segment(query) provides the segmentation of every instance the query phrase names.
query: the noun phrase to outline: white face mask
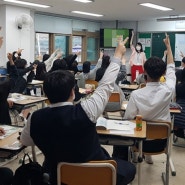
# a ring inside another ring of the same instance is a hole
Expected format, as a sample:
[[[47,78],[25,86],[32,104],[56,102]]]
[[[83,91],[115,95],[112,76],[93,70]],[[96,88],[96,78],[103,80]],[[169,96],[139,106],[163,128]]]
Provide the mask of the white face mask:
[[[141,47],[137,45],[136,48],[136,50],[140,51],[141,49]]]

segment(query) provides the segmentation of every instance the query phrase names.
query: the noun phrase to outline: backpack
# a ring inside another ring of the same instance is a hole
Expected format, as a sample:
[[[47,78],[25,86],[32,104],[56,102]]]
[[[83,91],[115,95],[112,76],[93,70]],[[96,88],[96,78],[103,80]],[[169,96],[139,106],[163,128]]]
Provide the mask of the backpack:
[[[43,185],[47,183],[44,183],[44,178],[43,180],[44,175],[43,168],[38,162],[33,162],[28,153],[26,153],[23,158],[23,160],[21,166],[16,169],[13,179],[13,181],[12,185]],[[25,159],[27,155],[29,162],[27,163],[25,163]]]

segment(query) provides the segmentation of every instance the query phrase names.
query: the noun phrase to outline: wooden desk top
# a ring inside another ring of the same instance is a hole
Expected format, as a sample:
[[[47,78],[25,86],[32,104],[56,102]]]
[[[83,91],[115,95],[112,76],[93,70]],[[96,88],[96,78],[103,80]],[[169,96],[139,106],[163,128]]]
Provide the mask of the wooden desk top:
[[[121,110],[125,111],[127,107],[128,101],[123,101],[121,106]],[[181,113],[181,109],[170,109],[170,113],[176,114]]]
[[[106,135],[119,136],[125,138],[139,139],[144,140],[142,139],[146,139],[146,123],[144,120],[142,123],[142,131],[136,131],[136,129],[134,129],[134,133],[133,135],[125,134],[121,134],[121,132],[115,133],[117,132],[112,133],[108,130],[97,130],[97,133],[101,135]],[[135,123],[135,120],[133,120],[131,121]]]
[[[134,85],[123,84],[119,84],[119,86],[121,89],[134,90],[138,89],[139,87],[139,85],[133,84]]]
[[[28,85],[39,85],[43,84],[43,81],[37,80],[32,80],[32,82],[29,82]]]
[[[175,114],[181,113],[181,109],[170,109],[170,113]]]
[[[19,141],[17,138],[19,137],[19,131],[18,131],[14,133],[9,136],[5,137],[7,138],[1,139],[0,140],[0,148],[3,149],[10,150],[12,151],[21,149],[23,146]],[[15,145],[16,143],[16,147]]]
[[[14,103],[15,104],[24,106],[27,105],[37,103],[42,102],[48,99],[47,97],[40,97],[25,95],[14,93],[12,95],[13,98],[7,98],[13,101]]]
[[[9,76],[6,75],[0,75],[0,78],[5,78]]]

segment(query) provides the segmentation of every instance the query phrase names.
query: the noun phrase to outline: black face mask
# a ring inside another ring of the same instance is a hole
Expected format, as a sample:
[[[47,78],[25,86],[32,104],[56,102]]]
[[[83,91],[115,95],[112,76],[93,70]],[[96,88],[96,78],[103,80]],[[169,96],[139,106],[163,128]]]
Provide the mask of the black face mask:
[[[147,80],[147,75],[144,75],[144,78],[146,82]]]

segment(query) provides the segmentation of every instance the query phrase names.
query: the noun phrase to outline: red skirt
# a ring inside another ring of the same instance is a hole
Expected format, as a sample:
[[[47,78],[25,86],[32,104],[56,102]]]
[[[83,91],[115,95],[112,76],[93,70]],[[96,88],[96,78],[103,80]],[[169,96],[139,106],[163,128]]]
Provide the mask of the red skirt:
[[[132,81],[133,83],[136,78],[136,71],[138,71],[138,74],[142,74],[144,72],[143,67],[142,65],[135,65],[131,66],[131,71]]]

